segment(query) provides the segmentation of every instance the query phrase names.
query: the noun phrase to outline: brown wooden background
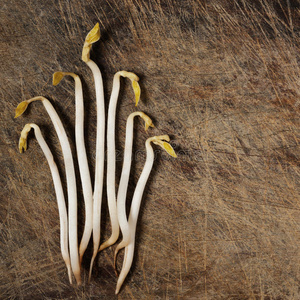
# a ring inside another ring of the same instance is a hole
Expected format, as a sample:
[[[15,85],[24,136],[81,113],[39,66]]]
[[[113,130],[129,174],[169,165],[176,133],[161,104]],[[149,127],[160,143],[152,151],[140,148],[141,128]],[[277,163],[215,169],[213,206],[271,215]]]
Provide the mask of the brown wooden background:
[[[122,69],[137,73],[141,77],[142,98],[138,108],[153,117],[156,128],[145,134],[141,121],[136,123],[135,161],[129,192],[131,196],[144,162],[144,141],[149,135],[170,134],[178,155],[177,159],[169,158],[159,150],[145,193],[139,221],[134,264],[118,299],[300,299],[300,251],[299,120],[300,104],[299,35],[300,29],[299,0],[218,1],[130,0],[119,1],[89,0],[58,0],[33,1],[2,0],[0,6],[1,99],[0,112],[1,201],[0,206],[0,299],[114,299],[116,280],[112,265],[113,248],[99,254],[91,284],[79,287],[69,285],[59,246],[59,222],[55,195],[48,165],[35,139],[30,135],[28,152],[20,155],[17,147],[20,131],[27,122],[37,122],[48,141],[63,175],[63,162],[57,138],[48,116],[40,103],[33,103],[24,116],[14,120],[14,109],[19,102],[37,95],[48,96],[64,121],[69,137],[74,141],[74,85],[72,79],[66,79],[56,88],[51,83],[53,72],[61,70],[80,74],[84,86],[86,118],[86,135],[91,170],[94,170],[96,122],[94,87],[90,71],[80,59],[84,38],[96,22],[100,22],[102,37],[93,47],[92,58],[102,69],[107,102],[110,94],[113,74]],[[123,80],[117,118],[117,147],[120,151],[117,178],[120,174],[126,117],[135,110],[132,91],[128,81]],[[104,199],[102,240],[110,235],[106,203]],[[81,235],[84,219],[82,198],[79,187],[79,218]],[[91,250],[85,256],[83,275],[86,281]]]

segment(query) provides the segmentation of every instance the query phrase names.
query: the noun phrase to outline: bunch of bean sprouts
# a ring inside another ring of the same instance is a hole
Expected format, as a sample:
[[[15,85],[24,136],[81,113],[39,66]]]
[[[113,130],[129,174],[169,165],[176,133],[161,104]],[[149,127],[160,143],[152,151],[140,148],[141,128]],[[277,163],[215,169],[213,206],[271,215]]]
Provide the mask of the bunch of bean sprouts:
[[[98,66],[90,58],[90,51],[93,43],[97,42],[100,38],[99,23],[87,34],[83,47],[82,59],[90,69],[93,75],[96,95],[97,115],[95,178],[94,187],[92,185],[85,146],[84,133],[84,104],[81,80],[79,76],[70,72],[57,72],[53,74],[53,85],[57,85],[66,76],[71,76],[75,83],[75,140],[77,157],[85,207],[85,223],[82,237],[78,248],[77,227],[77,192],[75,172],[73,157],[68,137],[60,118],[50,101],[41,95],[22,102],[17,106],[15,118],[21,116],[30,103],[36,101],[42,102],[52,122],[60,143],[63,156],[67,183],[68,206],[66,206],[60,175],[52,154],[45,140],[39,127],[33,123],[26,124],[21,133],[19,144],[20,153],[27,150],[27,138],[29,131],[33,129],[37,140],[48,162],[53,180],[57,201],[60,220],[60,237],[61,253],[66,265],[70,283],[72,283],[72,272],[78,285],[81,285],[81,262],[92,235],[93,238],[93,253],[90,264],[89,281],[90,281],[94,262],[98,252],[116,243],[119,237],[120,229],[122,234],[122,240],[116,248],[114,258],[114,266],[116,266],[116,260],[119,249],[125,248],[123,264],[117,282],[116,293],[117,295],[131,267],[134,254],[135,236],[140,205],[145,187],[154,162],[154,154],[151,142],[163,148],[170,156],[177,157],[170,143],[169,135],[154,136],[147,139],[145,143],[146,151],[146,159],[144,167],[136,186],[132,200],[129,217],[126,213],[126,198],[132,159],[134,117],[141,117],[145,123],[145,130],[154,126],[151,120],[145,113],[138,111],[131,113],[127,118],[123,166],[119,186],[117,192],[115,177],[116,170],[115,129],[116,110],[119,94],[121,77],[130,79],[135,95],[135,106],[138,105],[141,93],[138,76],[133,73],[125,71],[120,71],[115,74],[113,80],[113,85],[108,108],[107,124],[105,124],[105,104],[102,77]],[[102,198],[103,190],[105,150],[105,131],[106,129],[107,157],[106,181],[107,197],[111,226],[111,237],[100,245],[100,231]]]

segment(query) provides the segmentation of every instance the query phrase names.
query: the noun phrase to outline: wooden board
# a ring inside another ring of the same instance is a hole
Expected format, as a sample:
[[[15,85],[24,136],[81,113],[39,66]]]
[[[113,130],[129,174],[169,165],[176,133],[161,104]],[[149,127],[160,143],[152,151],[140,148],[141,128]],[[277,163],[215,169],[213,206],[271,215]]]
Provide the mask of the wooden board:
[[[74,87],[71,79],[65,79],[57,88],[51,85],[53,71],[76,72],[82,78],[85,97],[86,136],[91,171],[94,171],[96,123],[94,86],[90,71],[80,59],[83,42],[88,31],[99,21],[101,29],[101,40],[93,46],[92,58],[102,69],[107,105],[115,71],[126,70],[134,72],[141,77],[142,97],[138,109],[153,117],[156,127],[145,134],[141,121],[136,124],[134,164],[129,191],[129,199],[133,192],[145,159],[144,140],[151,135],[170,134],[178,159],[169,158],[158,149],[153,170],[145,191],[139,220],[134,264],[120,294],[121,299],[300,299],[300,273],[299,136],[300,87],[299,48],[299,1],[217,1],[143,1],[52,0],[38,1],[2,0],[0,13],[1,87],[0,150],[1,164],[0,299],[114,299],[116,279],[113,268],[113,246],[98,255],[91,284],[86,283],[92,244],[86,254],[83,265],[83,287],[70,286],[59,246],[59,222],[55,195],[48,165],[32,134],[29,140],[28,151],[21,155],[17,147],[20,132],[26,123],[35,122],[40,126],[53,152],[62,176],[64,172],[60,147],[49,118],[40,103],[33,104],[23,117],[14,120],[14,109],[20,101],[39,95],[49,98],[63,120],[74,151]],[[117,118],[117,179],[121,171],[126,117],[135,109],[130,83],[123,80]],[[104,196],[102,226],[102,240],[111,235],[106,200]],[[83,198],[79,187],[79,235],[83,232],[84,213]]]

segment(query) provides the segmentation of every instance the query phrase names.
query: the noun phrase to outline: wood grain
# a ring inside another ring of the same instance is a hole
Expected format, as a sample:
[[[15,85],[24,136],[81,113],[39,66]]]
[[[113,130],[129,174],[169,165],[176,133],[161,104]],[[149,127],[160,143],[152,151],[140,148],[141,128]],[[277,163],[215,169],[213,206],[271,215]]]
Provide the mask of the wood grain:
[[[59,70],[78,73],[83,81],[85,97],[87,149],[90,157],[90,169],[94,170],[96,122],[94,89],[91,74],[80,58],[84,37],[96,22],[100,22],[102,38],[93,48],[92,57],[103,71],[106,99],[110,96],[113,74],[122,69],[134,72],[141,77],[142,97],[139,109],[153,117],[156,127],[146,134],[139,122],[136,127],[135,160],[129,191],[131,196],[145,160],[144,141],[149,135],[170,134],[179,157],[175,160],[158,151],[153,170],[144,195],[137,236],[137,249],[133,266],[118,299],[300,299],[300,270],[299,141],[300,81],[299,62],[300,0],[249,1],[239,0],[134,1],[60,0],[30,1],[2,0],[0,14],[1,87],[0,124],[1,193],[0,212],[0,299],[113,299],[116,282],[112,264],[113,248],[107,249],[98,256],[92,282],[81,287],[70,286],[59,248],[59,221],[54,190],[48,165],[36,141],[30,137],[28,152],[19,155],[17,145],[20,131],[27,122],[37,122],[52,148],[62,176],[63,162],[60,147],[49,118],[39,103],[34,103],[22,118],[14,119],[14,109],[20,101],[38,95],[46,96],[51,100],[63,120],[74,150],[74,89],[72,80],[67,79],[56,88],[51,85],[52,73]],[[135,109],[130,83],[123,81],[117,119],[118,179],[120,175],[126,118]],[[104,201],[102,239],[111,235],[106,205]],[[79,232],[82,233],[84,216],[83,198],[79,187]],[[91,248],[91,244],[84,260],[84,279],[86,283]]]

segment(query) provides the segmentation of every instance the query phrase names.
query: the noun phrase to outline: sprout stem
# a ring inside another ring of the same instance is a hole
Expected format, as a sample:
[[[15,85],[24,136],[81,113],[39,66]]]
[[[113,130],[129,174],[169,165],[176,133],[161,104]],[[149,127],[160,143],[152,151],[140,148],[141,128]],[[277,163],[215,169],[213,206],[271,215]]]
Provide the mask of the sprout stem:
[[[118,248],[124,244],[129,242],[130,234],[129,225],[127,220],[126,211],[126,198],[129,179],[131,166],[132,156],[133,135],[134,121],[135,116],[139,116],[144,119],[145,123],[145,130],[147,130],[149,126],[154,127],[154,126],[151,120],[147,115],[142,112],[135,112],[130,114],[127,120],[126,127],[126,134],[125,143],[123,164],[121,176],[119,186],[117,198],[117,210],[120,228],[121,228],[123,239],[121,243],[116,247]]]
[[[120,71],[114,75],[112,92],[110,98],[108,114],[107,129],[107,193],[108,205],[111,223],[112,232],[110,238],[103,243],[100,247],[99,251],[103,250],[108,247],[114,244],[117,240],[119,236],[119,226],[117,212],[116,196],[115,185],[116,161],[115,146],[115,126],[116,110],[120,87],[120,76],[127,77],[133,82],[136,82],[140,79],[133,73],[124,71]],[[136,90],[134,90],[136,95],[136,105],[138,104],[140,92],[138,84],[138,96]]]
[[[105,108],[103,84],[102,78],[100,70],[96,64],[90,58],[90,50],[93,43],[99,40],[100,36],[99,23],[97,23],[93,29],[89,32],[87,36],[83,47],[82,56],[82,60],[85,61],[88,66],[91,70],[93,74],[95,86],[97,109],[97,125],[96,148],[96,159],[94,191],[93,212],[93,254],[90,265],[89,276],[89,280],[90,282],[94,261],[98,252],[100,241],[100,230],[101,214],[101,210],[103,187],[104,168],[105,146]]]
[[[137,221],[141,202],[144,190],[152,168],[154,160],[154,152],[150,142],[152,142],[160,146],[166,150],[171,156],[176,157],[176,155],[172,147],[165,141],[169,141],[170,139],[168,135],[156,136],[147,139],[145,144],[146,148],[146,161],[144,167],[137,184],[135,190],[133,197],[129,216],[128,221],[128,232],[129,240],[123,240],[118,246],[115,251],[115,262],[118,251],[125,246],[125,251],[123,263],[122,267],[117,283],[116,292],[114,293],[118,294],[123,283],[131,267],[134,253],[134,248],[136,228]]]
[[[19,142],[19,147],[20,153],[27,150],[27,138],[29,131],[33,128],[37,140],[46,158],[50,168],[57,199],[58,209],[60,221],[60,238],[61,252],[67,268],[68,273],[69,281],[72,285],[72,279],[70,259],[68,247],[68,219],[65,200],[61,180],[57,166],[53,158],[52,153],[47,144],[41,132],[39,127],[35,124],[26,124],[21,132],[21,136]]]
[[[88,163],[85,145],[84,134],[84,107],[82,85],[81,81],[79,76],[73,73],[67,72],[56,72],[53,76],[53,85],[57,85],[61,80],[64,76],[70,75],[74,79],[75,83],[75,104],[76,108],[75,131],[75,138],[77,154],[82,186],[85,205],[85,223],[84,230],[79,249],[80,264],[81,264],[82,258],[87,247],[91,236],[93,225],[92,221],[93,219],[93,195],[92,186]]]
[[[78,285],[81,285],[80,268],[78,253],[77,223],[77,194],[75,172],[72,154],[71,149],[66,132],[60,119],[57,113],[52,105],[49,100],[42,96],[38,96],[22,102],[17,106],[16,112],[16,117],[20,116],[26,109],[29,103],[39,100],[42,102],[45,108],[51,119],[54,126],[60,142],[63,154],[66,174],[67,179],[68,201],[69,230],[69,241],[70,255],[72,270]]]

